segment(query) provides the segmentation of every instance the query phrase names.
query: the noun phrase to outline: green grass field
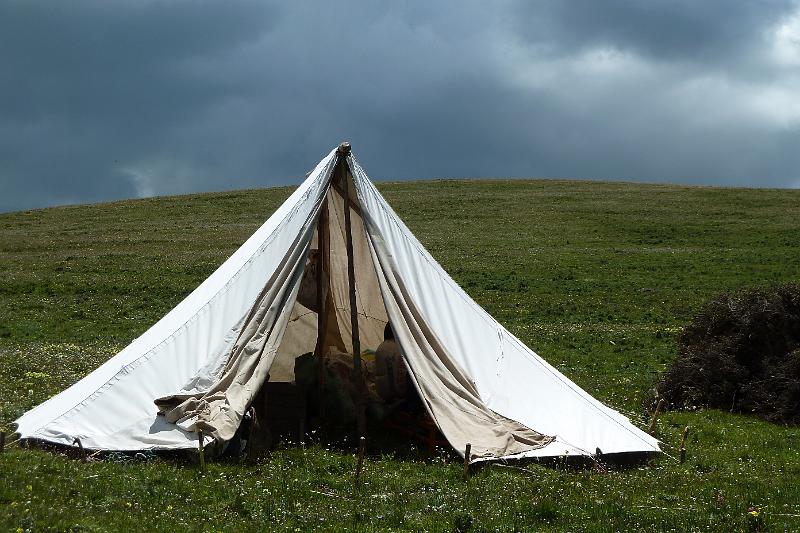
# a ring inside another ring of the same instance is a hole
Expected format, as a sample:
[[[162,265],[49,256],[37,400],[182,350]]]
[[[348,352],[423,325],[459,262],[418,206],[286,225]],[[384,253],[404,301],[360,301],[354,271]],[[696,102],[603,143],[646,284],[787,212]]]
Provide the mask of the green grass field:
[[[800,428],[776,426],[750,417],[708,410],[664,413],[657,428],[666,453],[645,465],[606,473],[529,464],[525,471],[493,466],[478,469],[468,483],[461,480],[461,463],[444,451],[432,459],[410,451],[374,453],[367,459],[363,485],[353,486],[354,457],[351,450],[324,442],[282,447],[258,465],[216,462],[202,471],[186,460],[154,456],[114,457],[85,464],[64,454],[10,446],[0,458],[0,529],[94,531],[384,530],[476,531],[747,530],[800,531]],[[420,240],[475,300],[542,356],[591,393],[644,427],[642,402],[676,354],[675,336],[705,301],[718,292],[800,278],[800,191],[731,189],[568,181],[436,181],[380,184],[379,189]],[[76,381],[135,338],[176,304],[233,252],[291,192],[285,188],[163,198],[0,214],[0,425],[10,432],[15,417]],[[676,461],[676,446],[684,426],[691,426],[686,463]]]

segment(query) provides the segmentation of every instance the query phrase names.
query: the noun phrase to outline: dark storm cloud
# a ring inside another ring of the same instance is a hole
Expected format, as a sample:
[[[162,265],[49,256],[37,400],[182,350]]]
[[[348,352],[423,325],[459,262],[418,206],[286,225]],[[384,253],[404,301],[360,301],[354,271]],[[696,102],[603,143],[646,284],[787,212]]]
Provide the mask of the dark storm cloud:
[[[796,2],[676,1],[555,1],[458,4],[458,8],[428,3],[331,3],[197,2],[132,0],[110,3],[97,0],[56,3],[4,2],[0,13],[0,210],[148,195],[294,183],[341,139],[350,139],[368,172],[379,178],[550,176],[766,186],[800,186],[798,143],[800,139],[800,40],[800,9]]]
[[[521,2],[518,7],[525,14],[516,19],[518,31],[532,41],[550,43],[558,54],[588,47],[607,46],[633,50],[652,58],[671,60],[706,61],[723,61],[747,55],[764,44],[764,31],[782,19],[796,4],[791,0],[607,0],[600,2],[593,0],[542,0],[531,2]]]
[[[74,2],[64,3],[10,2],[0,6],[0,108],[0,168],[4,188],[0,209],[133,196],[137,194],[136,184],[115,170],[119,166],[162,149],[172,141],[172,131],[226,94],[224,89],[181,72],[184,61],[233,48],[269,29],[271,19],[267,10],[226,6],[223,10],[211,2]]]

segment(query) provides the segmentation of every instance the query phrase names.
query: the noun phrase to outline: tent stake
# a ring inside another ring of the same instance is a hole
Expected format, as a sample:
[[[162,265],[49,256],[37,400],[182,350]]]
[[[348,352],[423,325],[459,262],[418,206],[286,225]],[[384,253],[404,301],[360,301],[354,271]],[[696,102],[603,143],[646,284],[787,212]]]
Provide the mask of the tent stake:
[[[298,439],[300,444],[303,445],[305,444],[305,416],[301,416],[299,420],[298,429]]]
[[[366,440],[364,436],[361,436],[359,440],[359,447],[358,452],[356,469],[355,476],[355,482],[358,483],[362,470],[366,444],[365,445]]]
[[[686,426],[683,433],[680,445],[680,463],[684,463],[686,458],[686,452],[685,445],[687,437],[689,430],[689,426]]]
[[[73,441],[73,445],[77,444],[80,450],[81,457],[81,461],[83,462],[87,462],[87,458],[85,449],[84,448],[80,439],[80,438],[76,437]]]
[[[596,447],[596,452],[592,459],[593,459],[593,471],[600,473],[608,473],[608,468],[602,460],[603,451],[598,447]],[[566,462],[566,456],[565,459]]]
[[[650,426],[648,431],[652,436],[656,428],[657,420],[658,417],[661,413],[665,402],[663,398],[659,400],[656,408],[652,418]]]
[[[357,303],[355,281],[353,243],[351,222],[348,171],[346,159],[350,152],[350,143],[342,143],[338,150],[340,170],[343,182],[342,186],[343,190],[346,240],[346,249],[348,261],[348,273],[350,304],[351,328],[353,355],[354,376],[356,389],[356,403],[358,435],[363,438],[366,434],[365,407],[364,402],[364,385],[362,377],[361,358],[361,352],[359,332]]]
[[[469,472],[470,465],[471,443],[467,443],[465,448],[464,459],[464,466],[463,477],[465,481],[469,479],[470,470]]]
[[[5,446],[5,432],[1,431],[0,432],[0,453],[3,453]]]
[[[199,462],[201,471],[205,469],[204,446],[204,440],[202,431],[198,431],[198,440]]]

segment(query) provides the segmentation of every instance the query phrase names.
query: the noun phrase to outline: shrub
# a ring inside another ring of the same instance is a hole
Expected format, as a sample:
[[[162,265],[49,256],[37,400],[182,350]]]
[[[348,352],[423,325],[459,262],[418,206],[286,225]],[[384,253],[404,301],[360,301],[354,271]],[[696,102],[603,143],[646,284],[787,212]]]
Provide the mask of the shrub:
[[[687,408],[702,406],[755,414],[769,421],[796,424],[800,423],[800,284],[784,284],[766,288],[755,288],[732,294],[722,294],[709,302],[679,336],[679,356],[655,390],[674,407]]]

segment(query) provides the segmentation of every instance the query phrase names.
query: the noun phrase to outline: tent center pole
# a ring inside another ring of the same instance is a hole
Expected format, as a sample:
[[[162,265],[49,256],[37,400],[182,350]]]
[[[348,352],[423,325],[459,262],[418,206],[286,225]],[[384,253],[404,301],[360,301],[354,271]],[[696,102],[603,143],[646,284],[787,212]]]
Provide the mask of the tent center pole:
[[[359,437],[366,437],[365,402],[364,385],[361,364],[361,354],[355,281],[355,273],[352,232],[348,169],[346,159],[350,152],[350,145],[343,143],[338,150],[339,168],[341,174],[344,203],[346,242],[346,247],[348,263],[348,272],[353,358],[353,367],[356,390],[356,408],[358,432]]]

